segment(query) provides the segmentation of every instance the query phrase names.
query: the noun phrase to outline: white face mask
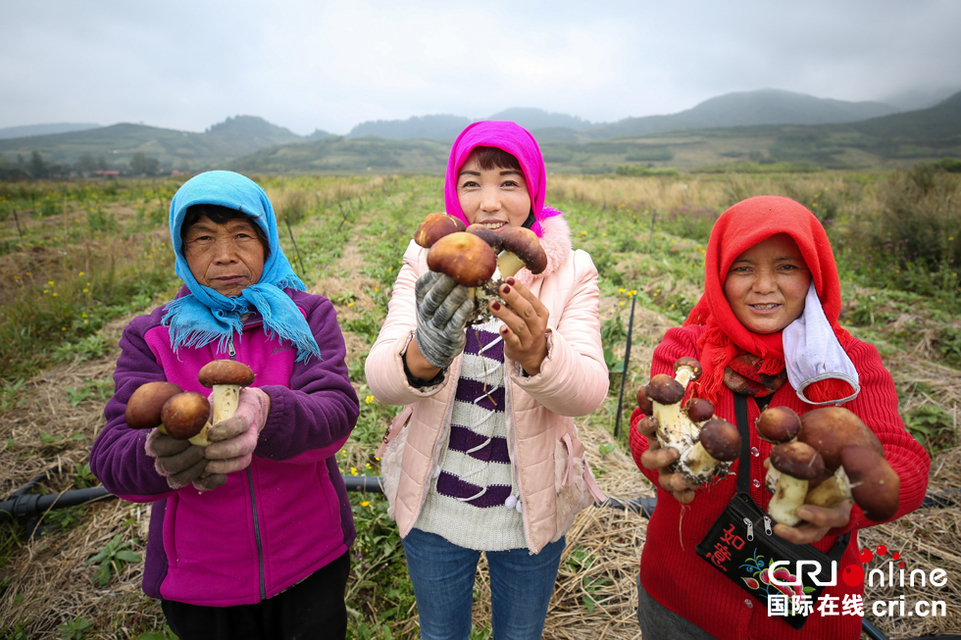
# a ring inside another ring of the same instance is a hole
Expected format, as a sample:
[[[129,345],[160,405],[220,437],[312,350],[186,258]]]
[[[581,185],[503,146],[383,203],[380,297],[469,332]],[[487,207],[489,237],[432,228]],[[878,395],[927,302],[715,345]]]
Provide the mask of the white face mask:
[[[785,364],[789,382],[801,400],[811,405],[840,405],[854,399],[860,391],[858,372],[841,345],[825,315],[813,281],[805,298],[805,307],[803,313],[783,330],[782,336]],[[804,390],[814,382],[831,378],[842,380],[850,384],[854,391],[848,397],[825,402],[814,402],[805,397]]]

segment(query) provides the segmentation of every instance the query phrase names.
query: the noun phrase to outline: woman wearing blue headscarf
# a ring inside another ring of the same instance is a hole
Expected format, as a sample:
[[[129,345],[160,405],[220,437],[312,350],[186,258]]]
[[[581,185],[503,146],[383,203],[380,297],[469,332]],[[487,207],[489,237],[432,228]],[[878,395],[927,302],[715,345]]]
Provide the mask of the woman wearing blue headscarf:
[[[334,457],[355,425],[360,408],[344,361],[346,349],[333,306],[328,299],[307,293],[280,247],[274,211],[263,189],[247,178],[234,172],[212,171],[193,177],[177,191],[170,206],[170,229],[177,274],[185,284],[174,300],[131,322],[124,331],[115,376],[116,392],[105,408],[106,425],[91,450],[90,467],[108,490],[126,500],[153,503],[143,587],[148,596],[159,598],[171,629],[181,638],[345,638],[346,631],[345,585],[349,569],[348,548],[356,537],[345,487]],[[255,373],[255,383],[241,391],[237,415],[213,425],[205,448],[154,431],[131,430],[125,420],[126,405],[135,390],[150,381],[170,381],[189,391],[209,393],[196,378],[202,365],[222,358],[246,363]]]

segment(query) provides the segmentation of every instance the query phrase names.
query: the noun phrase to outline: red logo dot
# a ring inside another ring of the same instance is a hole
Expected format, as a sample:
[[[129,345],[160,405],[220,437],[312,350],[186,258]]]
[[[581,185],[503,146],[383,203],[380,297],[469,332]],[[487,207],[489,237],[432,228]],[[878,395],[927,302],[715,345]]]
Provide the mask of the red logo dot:
[[[885,555],[887,552],[887,547],[884,545],[879,545],[876,550],[877,555]]]
[[[898,552],[893,552],[892,557],[893,560],[897,560],[900,559],[900,553]]]
[[[899,564],[900,568],[904,568],[906,567],[906,563],[904,562],[900,562]]]
[[[860,561],[865,564],[870,562],[873,558],[873,554],[871,550],[867,548],[863,548],[860,553]]]
[[[849,565],[842,570],[842,580],[847,586],[854,587],[863,585],[865,576],[863,568],[857,565]]]

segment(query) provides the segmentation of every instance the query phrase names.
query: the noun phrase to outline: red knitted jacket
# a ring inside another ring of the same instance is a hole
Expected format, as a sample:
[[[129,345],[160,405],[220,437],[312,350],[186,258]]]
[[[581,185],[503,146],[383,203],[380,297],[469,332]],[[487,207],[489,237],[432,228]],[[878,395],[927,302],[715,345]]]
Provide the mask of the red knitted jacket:
[[[639,468],[658,488],[658,505],[650,520],[641,559],[640,574],[643,587],[657,602],[722,640],[778,640],[855,640],[860,637],[861,617],[852,615],[840,615],[821,616],[816,609],[799,632],[779,618],[768,616],[767,608],[750,596],[693,551],[734,495],[738,461],[733,464],[732,473],[716,484],[699,490],[693,502],[684,507],[657,484],[657,472],[644,469],[639,459],[649,442],[635,427],[643,415],[638,408],[631,417],[630,446]],[[859,416],[880,437],[887,459],[901,479],[900,507],[894,520],[916,509],[923,500],[928,482],[929,456],[904,427],[898,412],[898,399],[892,379],[874,346],[852,338],[845,349],[859,372],[861,391],[858,397],[844,406]],[[698,324],[669,330],[653,354],[652,373],[673,373],[673,362],[680,356],[700,357],[696,339],[705,329]],[[763,464],[771,447],[751,427],[752,465],[752,498],[765,509],[770,497],[763,488],[765,470]],[[814,546],[826,551],[831,549],[840,534],[875,524],[867,520],[859,508],[854,507],[848,527],[832,531]],[[800,401],[787,383],[772,396],[771,406],[786,405],[800,414],[815,408]],[[714,411],[719,416],[735,424],[733,393],[723,390]],[[839,578],[847,565],[859,564],[857,536],[853,535],[838,569]],[[862,594],[863,587],[849,587],[840,578],[837,586],[826,588],[823,595],[836,596],[842,602],[845,594]],[[755,402],[748,400],[749,424],[753,425],[760,412]]]

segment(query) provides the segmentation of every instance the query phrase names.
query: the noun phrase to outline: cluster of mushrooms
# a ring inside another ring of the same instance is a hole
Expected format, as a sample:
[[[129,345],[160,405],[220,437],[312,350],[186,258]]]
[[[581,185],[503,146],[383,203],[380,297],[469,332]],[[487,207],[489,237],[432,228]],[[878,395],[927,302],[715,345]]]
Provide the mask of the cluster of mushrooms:
[[[547,266],[547,256],[534,232],[524,227],[508,226],[498,232],[479,224],[466,225],[459,219],[444,213],[429,213],[420,224],[413,237],[415,242],[427,252],[427,263],[430,270],[447,274],[456,282],[468,288],[470,297],[475,303],[474,323],[487,315],[487,300],[498,295],[497,290],[504,281],[526,266],[533,274],[540,274]]]
[[[861,508],[867,518],[876,522],[882,522],[894,516],[898,509],[900,482],[898,475],[884,458],[884,451],[879,439],[854,413],[842,407],[822,407],[799,416],[789,408],[781,406],[767,408],[758,418],[756,427],[761,438],[774,445],[765,464],[767,471],[765,487],[772,495],[767,512],[776,521],[793,527],[801,521],[794,512],[802,503],[831,508],[848,498]]]
[[[245,364],[230,360],[215,360],[202,367],[198,374],[198,380],[204,386],[212,390],[212,403],[201,393],[183,391],[179,385],[165,381],[147,382],[136,389],[127,404],[125,412],[125,419],[128,426],[134,429],[157,429],[175,439],[188,441],[195,445],[204,446],[210,444],[207,434],[211,425],[232,417],[237,410],[240,389],[250,385],[254,379],[254,372]]]
[[[713,479],[726,475],[732,462],[738,458],[741,446],[741,438],[736,427],[728,422],[715,416],[713,403],[705,399],[693,397],[681,407],[688,384],[700,377],[703,368],[695,358],[681,357],[674,364],[675,377],[665,374],[654,375],[648,383],[637,392],[637,401],[647,423],[640,431],[649,432],[654,429],[661,448],[674,448],[679,454],[678,459],[669,466],[668,471],[681,473],[687,482],[693,486],[700,486]]]
[[[824,407],[799,415],[788,407],[776,406],[765,409],[755,423],[759,436],[773,445],[765,465],[767,472],[764,486],[772,494],[767,513],[778,522],[792,527],[802,521],[794,512],[802,503],[830,508],[847,499],[853,500],[870,520],[880,523],[893,517],[899,505],[900,478],[886,460],[880,440],[854,413],[841,407]],[[688,385],[702,374],[701,364],[695,358],[681,357],[674,364],[675,376],[656,374],[637,394],[637,402],[645,416],[638,425],[641,432],[654,432],[661,447],[677,449],[680,457],[666,470],[681,473],[689,484],[696,487],[727,474],[732,463],[740,455],[741,439],[736,426],[713,416],[714,406],[709,400],[693,397],[681,406]]]

